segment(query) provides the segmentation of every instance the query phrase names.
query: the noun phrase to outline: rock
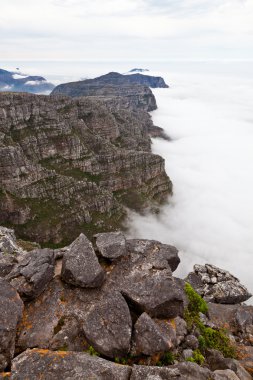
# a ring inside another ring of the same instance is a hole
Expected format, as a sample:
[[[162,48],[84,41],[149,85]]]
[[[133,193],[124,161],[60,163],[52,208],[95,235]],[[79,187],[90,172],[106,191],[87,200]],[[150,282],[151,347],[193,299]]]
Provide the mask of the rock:
[[[104,297],[100,302],[99,302],[91,306],[91,308],[86,317],[83,326],[84,333],[89,343],[100,353],[111,358],[126,356],[130,349],[130,343],[132,331],[132,322],[129,310],[126,302],[120,293],[114,293]]]
[[[185,349],[184,351],[183,349],[182,356],[185,360],[186,360],[192,357],[193,355],[193,350],[191,349]]]
[[[252,377],[253,373],[253,346],[240,346],[238,351],[239,351],[238,355],[238,359],[240,363],[251,375]]]
[[[207,301],[212,302],[224,304],[237,304],[248,300],[251,296],[246,287],[241,284],[239,280],[228,272],[213,265],[205,264],[204,266],[198,265],[194,265],[194,273],[190,273],[186,279]]]
[[[19,293],[24,300],[30,300],[36,297],[42,293],[49,282],[50,282],[54,275],[54,263],[55,263],[53,251],[49,249],[39,249],[26,253],[22,258],[15,266],[11,272],[5,277],[11,284]]]
[[[176,332],[177,345],[180,345],[183,341],[185,337],[187,334],[187,324],[184,319],[180,317],[177,317],[174,319]]]
[[[151,356],[158,353],[171,350],[175,342],[176,335],[169,322],[165,321],[155,321],[150,318],[148,314],[143,313],[138,319],[134,326],[133,341],[133,352],[137,355],[142,354]]]
[[[32,350],[27,350],[13,360],[12,365],[12,380],[40,379],[49,380],[65,380],[69,379],[82,380],[86,379],[121,380],[128,380],[131,372],[131,368],[127,366],[118,365],[109,361],[83,353],[56,351],[34,349]]]
[[[228,370],[216,370],[214,373],[214,380],[240,380],[236,374],[231,370],[227,369]]]
[[[23,303],[15,289],[4,279],[0,279],[0,290],[1,288],[0,297],[0,371],[3,371],[10,363],[14,355],[17,324],[21,318],[23,309]]]
[[[157,241],[152,240],[136,239],[127,240],[128,251],[134,254],[143,256],[152,263],[153,267],[157,269],[161,269],[170,268],[174,272],[177,268],[180,262],[178,254],[178,250],[173,246],[161,243]]]
[[[197,338],[195,338],[197,337],[193,335],[190,335],[186,336],[184,343],[184,346],[187,347],[192,348],[190,349],[195,350],[199,347],[199,343]]]
[[[96,241],[96,245],[100,254],[105,258],[114,259],[127,254],[126,245],[126,240],[124,235],[120,232],[112,232],[110,233],[102,233],[95,235]]]
[[[0,93],[0,223],[14,226],[18,235],[40,243],[68,244],[82,232],[89,233],[89,239],[97,232],[115,230],[126,215],[125,206],[141,211],[155,200],[164,201],[172,191],[172,184],[166,173],[163,158],[151,152],[151,140],[149,134],[153,127],[153,123],[148,111],[142,110],[152,104],[153,95],[147,87],[139,95],[131,85],[128,90],[133,93],[133,104],[144,103],[138,111],[128,108],[129,99],[127,93],[125,97],[83,97],[74,99],[62,96],[46,96],[23,93]]]
[[[176,365],[165,367],[158,367],[146,366],[134,365],[133,367],[132,374],[129,380],[166,380],[170,379],[185,380],[208,380],[212,379],[212,373],[206,368],[201,367],[194,363],[187,362],[183,362]]]
[[[63,258],[61,275],[63,280],[68,283],[76,286],[93,288],[94,287],[100,287],[104,280],[104,273],[102,268],[99,263],[91,243],[84,234],[80,234],[80,235],[71,245],[69,251],[65,252]]]
[[[0,255],[18,255],[24,253],[24,251],[18,246],[15,234],[13,229],[11,229],[0,226]]]

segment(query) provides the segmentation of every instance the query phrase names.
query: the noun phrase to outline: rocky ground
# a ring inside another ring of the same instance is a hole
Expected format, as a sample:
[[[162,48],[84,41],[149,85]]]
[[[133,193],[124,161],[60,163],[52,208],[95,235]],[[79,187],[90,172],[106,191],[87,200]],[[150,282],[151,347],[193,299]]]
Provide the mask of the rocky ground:
[[[180,263],[177,248],[156,241],[142,240],[126,240],[121,232],[96,234],[93,245],[83,233],[67,247],[59,249],[41,249],[27,242],[17,240],[13,230],[0,227],[0,280],[1,284],[0,299],[0,377],[21,380],[45,379],[50,380],[85,379],[160,380],[171,379],[194,380],[251,379],[253,372],[253,307],[243,304],[251,296],[245,287],[231,274],[212,265],[196,266],[184,281],[172,275]]]

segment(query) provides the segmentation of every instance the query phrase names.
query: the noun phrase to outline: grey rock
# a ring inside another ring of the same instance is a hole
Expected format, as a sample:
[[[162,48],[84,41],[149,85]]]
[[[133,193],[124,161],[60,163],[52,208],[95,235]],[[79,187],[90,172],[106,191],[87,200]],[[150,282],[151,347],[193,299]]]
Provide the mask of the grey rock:
[[[15,234],[13,229],[11,229],[0,226],[0,258],[3,256],[8,255],[12,255],[16,256],[25,252],[18,246]]]
[[[183,341],[185,337],[187,334],[187,324],[184,319],[180,317],[176,317],[174,321],[175,321],[176,330],[177,344],[178,345],[180,345]]]
[[[194,265],[194,273],[190,273],[186,279],[204,298],[206,300],[210,302],[229,304],[235,304],[243,302],[249,299],[251,295],[248,291],[245,286],[242,285],[238,279],[228,272],[213,265],[205,264],[204,266],[198,265]]]
[[[91,243],[84,234],[80,234],[80,235],[71,245],[68,251],[65,252],[63,258],[61,275],[63,280],[68,283],[76,286],[93,288],[94,287],[100,287],[104,280],[104,272],[98,261],[96,254]]]
[[[132,331],[132,322],[128,305],[120,293],[114,293],[109,295],[105,295],[101,301],[96,303],[91,306],[90,310],[87,314],[83,326],[83,330],[88,341],[97,351],[110,358],[124,356],[130,351],[130,343]]]
[[[168,351],[172,349],[175,342],[176,335],[174,331],[167,321],[155,321],[150,318],[148,314],[143,313],[138,319],[134,326],[133,341],[133,351],[136,355],[140,354],[149,355],[151,356],[157,353]]]
[[[226,370],[216,370],[214,373],[214,380],[240,380],[239,378],[232,370],[228,369]]]
[[[39,379],[39,378],[49,380],[71,380],[69,379],[82,380],[86,379],[93,380],[129,380],[131,368],[127,366],[118,365],[109,361],[83,353],[57,351],[53,351],[34,349],[32,350],[27,350],[13,360],[12,365],[12,372],[11,379],[14,380]]]
[[[192,357],[193,355],[193,350],[191,349],[185,349],[184,351],[183,349],[182,355],[185,360],[186,360]]]
[[[48,283],[52,280],[54,273],[54,263],[55,263],[53,251],[49,249],[39,249],[26,253],[21,259],[15,266],[11,272],[5,277],[11,284],[19,293],[24,300],[30,300],[40,295],[44,290]]]
[[[112,232],[110,233],[102,233],[95,235],[96,241],[96,245],[98,249],[98,250],[103,257],[111,259],[115,259],[121,256],[123,256],[127,254],[126,245],[126,240],[124,235],[120,232]]]
[[[207,362],[209,366],[212,371],[223,370],[227,370],[227,369],[231,370],[237,375],[240,380],[249,380],[251,379],[251,375],[247,372],[237,360],[229,358],[224,358],[221,352],[213,349],[207,351]]]
[[[14,355],[17,324],[20,320],[22,315],[23,309],[23,303],[15,289],[4,279],[0,279],[0,290],[1,288],[0,297],[0,371],[3,371],[10,363]]]
[[[184,343],[184,346],[187,347],[191,348],[192,350],[196,350],[198,348],[199,344],[197,337],[193,335],[190,335],[186,336]]]

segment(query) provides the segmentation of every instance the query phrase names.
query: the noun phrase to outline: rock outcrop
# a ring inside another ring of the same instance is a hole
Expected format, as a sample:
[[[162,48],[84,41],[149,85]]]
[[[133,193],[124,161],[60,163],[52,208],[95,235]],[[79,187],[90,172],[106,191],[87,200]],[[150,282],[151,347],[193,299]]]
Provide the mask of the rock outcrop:
[[[39,93],[48,93],[52,91],[55,86],[51,83],[47,82],[47,80],[41,76],[37,76],[23,75],[19,71],[15,72],[11,72],[6,70],[0,69],[0,91],[22,92]]]
[[[151,141],[148,133],[152,122],[149,115],[143,111],[117,110],[112,111],[103,103],[94,97],[73,99],[61,96],[43,96],[28,94],[14,94],[0,94],[0,222],[15,226],[18,235],[41,243],[69,243],[71,239],[82,231],[90,236],[95,232],[118,228],[125,214],[125,206],[139,210],[155,200],[160,201],[166,199],[172,188],[171,182],[165,172],[163,159],[159,156],[151,153]]]
[[[37,249],[29,252],[21,251],[10,274],[1,279],[0,302],[0,370],[4,371],[0,377],[20,380],[41,378],[58,380],[79,379],[135,379],[220,380],[224,379],[249,380],[252,371],[253,353],[252,347],[253,319],[253,306],[212,303],[208,304],[187,284],[172,275],[179,263],[177,248],[154,241],[144,240],[128,240],[120,233],[105,233],[97,236],[97,247],[93,247],[91,242],[82,234],[69,246],[62,249],[52,250]],[[104,273],[103,281],[96,283],[96,287],[84,287],[82,281],[69,282],[69,278],[65,278],[63,267],[67,258],[76,259],[81,273],[75,268],[76,279],[85,274],[86,267],[92,276],[99,267],[99,272]],[[16,291],[11,285],[15,272],[22,286],[16,286]],[[9,233],[10,241],[15,241],[14,233]],[[44,264],[44,256],[53,260]],[[24,310],[22,315],[23,304],[18,293],[24,298]],[[110,241],[113,255],[107,255],[110,250]],[[45,272],[50,274],[50,278],[45,277]],[[51,265],[54,269],[53,279]],[[117,246],[120,253],[116,254]]]
[[[154,95],[153,94],[149,87],[168,87],[161,77],[154,77],[140,74],[124,75],[114,72],[92,79],[89,79],[81,81],[62,84],[58,85],[52,92],[53,95],[59,94],[66,95],[73,97],[88,96],[95,96],[99,98],[115,109],[126,109],[150,111],[155,110],[157,107]]]

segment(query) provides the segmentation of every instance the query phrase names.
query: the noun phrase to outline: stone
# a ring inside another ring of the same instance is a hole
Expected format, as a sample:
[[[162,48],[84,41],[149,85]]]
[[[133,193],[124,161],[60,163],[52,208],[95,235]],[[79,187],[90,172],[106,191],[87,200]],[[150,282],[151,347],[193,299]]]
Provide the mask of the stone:
[[[185,347],[189,347],[190,349],[195,350],[199,347],[199,343],[197,337],[193,335],[187,335],[184,341],[184,345]]]
[[[100,353],[108,357],[112,358],[125,356],[129,352],[132,330],[132,322],[129,309],[127,303],[120,293],[116,292],[112,294],[104,296],[101,301],[92,305],[90,310],[87,314],[83,324],[83,331],[89,343]]]
[[[23,308],[23,303],[15,289],[4,279],[0,279],[0,290],[1,288],[0,297],[0,371],[3,371],[10,363],[14,355],[15,347],[15,341],[16,335],[17,325],[22,316]]]
[[[143,354],[152,356],[157,353],[160,353],[171,350],[174,346],[176,335],[169,322],[165,321],[155,321],[151,319],[147,313],[143,313],[138,319],[134,326],[133,339],[133,351],[135,355]]]
[[[69,379],[82,380],[86,379],[121,380],[129,380],[131,369],[131,367],[119,365],[101,358],[84,353],[57,351],[53,351],[38,349],[34,349],[32,350],[27,350],[15,358],[12,363],[12,380],[40,379],[43,380],[65,380]]]
[[[100,254],[104,257],[107,258],[112,259],[112,260],[125,255],[127,254],[126,244],[126,240],[124,235],[120,232],[113,232],[109,233],[100,233],[95,235],[96,241],[96,245]]]
[[[238,359],[240,364],[253,376],[253,346],[244,346],[240,345],[238,352]]]
[[[191,349],[185,349],[184,351],[183,349],[182,356],[185,360],[186,360],[192,357],[193,355],[193,350]]]
[[[214,380],[240,380],[238,376],[231,370],[227,369],[228,370],[216,370],[214,373]]]
[[[186,279],[203,297],[206,300],[210,302],[225,304],[237,304],[248,300],[251,296],[246,287],[242,285],[238,279],[228,272],[213,265],[205,264],[204,266],[198,265],[194,265],[194,273],[190,273]]]
[[[38,249],[33,251],[26,253],[6,277],[6,278],[11,284],[19,293],[24,300],[30,300],[39,296],[43,292],[47,285],[52,279],[54,275],[54,265],[55,263],[53,251],[49,249]]]
[[[80,236],[70,245],[69,251],[65,252],[63,258],[61,276],[64,281],[68,283],[76,286],[93,288],[94,287],[101,287],[103,283],[104,279],[104,272],[98,261],[96,254],[91,243],[84,234],[80,234]]]
[[[187,334],[187,324],[184,319],[180,317],[177,317],[174,319],[176,332],[177,345],[180,345],[183,341],[185,337]]]

